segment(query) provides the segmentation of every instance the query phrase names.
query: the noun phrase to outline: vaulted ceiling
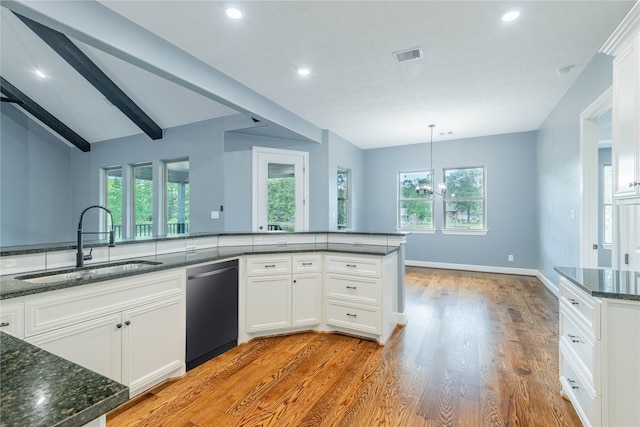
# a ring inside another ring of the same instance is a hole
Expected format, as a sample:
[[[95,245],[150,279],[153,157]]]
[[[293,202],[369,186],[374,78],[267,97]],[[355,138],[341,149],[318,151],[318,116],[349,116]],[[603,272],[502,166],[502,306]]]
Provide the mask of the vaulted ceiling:
[[[428,139],[427,124],[436,123],[436,138],[448,139],[536,130],[635,2],[631,1],[242,1],[235,4],[243,13],[243,19],[232,20],[224,14],[229,1],[146,1],[101,1],[103,5],[159,36],[320,128],[328,129],[363,148],[419,143]],[[0,76],[90,143],[143,132],[14,14],[2,6]],[[70,41],[114,83],[161,129],[233,114],[237,111],[70,37]],[[398,63],[393,52],[420,47],[424,59]],[[502,13],[514,9],[520,10],[520,18],[511,22],[501,22]],[[303,65],[311,70],[310,76],[300,77],[296,71]],[[33,73],[39,69],[48,76],[42,80]],[[568,73],[558,73],[558,69],[570,68]]]

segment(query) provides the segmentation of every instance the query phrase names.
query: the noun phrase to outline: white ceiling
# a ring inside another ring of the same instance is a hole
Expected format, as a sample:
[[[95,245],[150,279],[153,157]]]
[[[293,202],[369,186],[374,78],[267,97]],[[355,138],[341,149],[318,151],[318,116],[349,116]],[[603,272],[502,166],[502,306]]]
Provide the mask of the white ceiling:
[[[296,114],[364,148],[420,143],[428,139],[427,123],[436,123],[436,139],[452,139],[532,130],[536,130],[631,7],[634,1],[239,1],[234,4],[244,12],[243,20],[231,21],[223,12],[232,1],[101,1],[106,6],[151,31]],[[77,41],[77,45],[163,128],[200,120],[232,114],[232,110]],[[64,121],[69,117],[84,126],[91,142],[114,137],[110,132],[140,132],[105,101],[90,101],[92,88],[79,77],[69,72],[39,85],[37,90],[49,91],[47,109]],[[51,52],[45,55],[46,46],[34,35],[14,29],[23,23],[7,17],[2,7],[2,76],[19,88],[33,86],[32,77],[19,68],[19,62],[8,56],[23,53],[22,66],[35,61],[62,61]],[[423,60],[397,63],[392,52],[421,46],[425,56]],[[100,112],[91,114],[86,106],[75,112],[67,101],[71,92],[78,103],[96,105]],[[517,7],[522,15],[516,22],[504,23],[499,19],[503,12]],[[95,126],[95,121],[80,114],[106,118],[110,126]],[[302,79],[295,70],[304,65],[312,69],[311,75]],[[569,74],[557,75],[555,71],[568,65],[576,65]],[[57,112],[57,104],[65,104],[68,111]]]

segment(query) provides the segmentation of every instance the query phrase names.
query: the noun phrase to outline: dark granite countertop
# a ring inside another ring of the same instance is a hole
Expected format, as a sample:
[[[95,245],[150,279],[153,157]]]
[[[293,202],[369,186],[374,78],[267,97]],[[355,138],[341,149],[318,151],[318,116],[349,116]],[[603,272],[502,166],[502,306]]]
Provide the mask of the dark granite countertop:
[[[316,244],[299,244],[220,247],[137,258],[132,258],[131,260],[154,262],[162,264],[149,266],[142,269],[106,274],[69,281],[54,283],[31,283],[16,279],[16,277],[44,275],[59,272],[75,271],[75,268],[60,269],[47,271],[0,276],[0,299],[5,299],[94,283],[98,282],[192,265],[248,255],[283,253],[322,252],[334,252],[364,255],[384,256],[397,251],[399,247],[389,246],[341,244],[333,243],[318,243]],[[83,268],[88,270],[99,265],[104,265],[110,263],[101,263],[93,265],[88,264]]]
[[[17,426],[61,426],[70,427],[81,426],[99,417],[127,400],[129,396],[129,388],[123,385],[16,338],[0,331],[0,427]]]
[[[116,241],[117,245],[123,245],[159,241],[188,239],[208,237],[227,236],[260,236],[313,234],[342,235],[346,234],[368,236],[406,236],[411,233],[404,232],[398,233],[389,233],[345,230],[343,231],[329,231],[283,232],[285,231],[257,233],[250,232],[242,233],[208,233],[204,232],[173,236],[157,236],[146,238],[137,238],[123,239]],[[0,256],[5,256],[20,255],[50,251],[69,250],[76,249],[77,242],[63,242],[0,247]],[[104,246],[108,244],[107,240],[85,241],[84,248]]]
[[[635,300],[640,301],[640,272],[636,271],[627,271],[608,269],[604,268],[600,269],[593,269],[569,267],[555,267],[555,271],[572,283],[576,285],[589,294],[595,297],[614,299]]]

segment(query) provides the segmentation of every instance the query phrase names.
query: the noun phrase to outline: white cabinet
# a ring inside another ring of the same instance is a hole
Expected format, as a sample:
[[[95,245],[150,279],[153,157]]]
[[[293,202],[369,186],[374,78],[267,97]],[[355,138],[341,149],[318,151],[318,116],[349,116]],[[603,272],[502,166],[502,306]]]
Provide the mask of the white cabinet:
[[[302,254],[293,256],[286,255],[249,256],[246,260],[247,269],[246,288],[246,305],[247,331],[258,335],[262,333],[284,332],[321,324],[321,254]]]
[[[24,338],[24,333],[23,316],[24,304],[20,302],[7,301],[9,302],[0,301],[0,331],[4,332],[19,338]]]
[[[325,297],[326,323],[329,328],[340,332],[351,333],[375,339],[382,343],[386,342],[397,322],[392,317],[392,313],[397,282],[397,271],[396,260],[397,254],[394,253],[385,257],[343,254],[328,254],[325,258]]]
[[[636,4],[613,33],[603,47],[602,52],[614,56],[613,69],[612,139],[612,155],[614,179],[614,196],[618,198],[640,196],[640,5]]]
[[[565,279],[560,278],[560,333],[559,344],[560,358],[559,362],[562,391],[570,399],[584,426],[640,426],[640,365],[637,358],[640,353],[640,302],[619,299],[594,298]]]
[[[130,387],[130,396],[134,396],[164,380],[184,373],[185,341],[185,304],[184,299],[185,277],[184,270],[171,270],[49,292],[25,298],[26,341]]]

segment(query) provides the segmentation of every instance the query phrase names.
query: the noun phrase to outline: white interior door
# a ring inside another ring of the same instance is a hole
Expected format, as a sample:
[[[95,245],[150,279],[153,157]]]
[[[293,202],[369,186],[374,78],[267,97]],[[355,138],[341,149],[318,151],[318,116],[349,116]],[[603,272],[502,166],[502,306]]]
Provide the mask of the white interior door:
[[[260,147],[254,147],[253,152],[254,173],[253,190],[253,228],[254,232],[279,231],[306,231],[308,227],[308,207],[306,202],[308,198],[308,181],[306,175],[308,167],[308,153],[304,152]]]

